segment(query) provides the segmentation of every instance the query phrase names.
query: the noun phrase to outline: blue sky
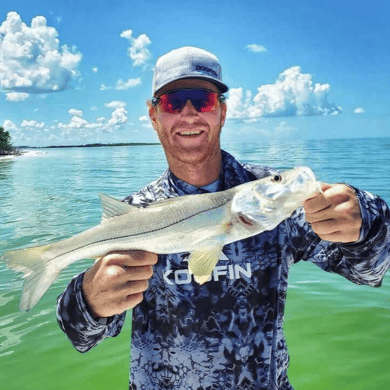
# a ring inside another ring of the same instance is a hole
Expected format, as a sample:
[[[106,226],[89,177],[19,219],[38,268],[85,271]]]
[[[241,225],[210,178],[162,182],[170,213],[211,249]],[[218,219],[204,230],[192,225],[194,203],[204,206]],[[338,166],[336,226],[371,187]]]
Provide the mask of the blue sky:
[[[157,58],[171,49],[187,45],[201,47],[216,54],[222,64],[223,78],[230,88],[228,99],[229,116],[223,132],[223,141],[259,142],[270,139],[302,138],[310,139],[390,136],[390,29],[389,25],[390,5],[386,0],[363,2],[337,0],[292,2],[283,0],[229,1],[170,1],[36,0],[14,0],[0,4],[0,124],[10,131],[14,145],[46,146],[71,144],[129,142],[156,142],[157,138],[147,119],[146,99],[150,98],[153,66]]]

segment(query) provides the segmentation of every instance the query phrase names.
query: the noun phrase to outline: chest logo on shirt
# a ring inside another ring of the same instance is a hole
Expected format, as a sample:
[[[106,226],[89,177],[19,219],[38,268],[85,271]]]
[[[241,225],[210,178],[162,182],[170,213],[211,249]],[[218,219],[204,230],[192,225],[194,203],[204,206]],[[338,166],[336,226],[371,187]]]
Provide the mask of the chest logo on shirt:
[[[250,279],[252,275],[251,263],[249,263],[238,265],[240,264],[232,264],[224,265],[223,262],[226,261],[231,261],[222,253],[219,263],[215,267],[208,281],[215,280],[213,281],[218,281],[223,278],[227,278],[233,280],[239,279],[244,277]],[[195,278],[191,274],[188,269],[181,269],[175,270],[169,269],[164,272],[163,276],[166,283],[170,285],[179,284],[177,285],[185,284],[189,284],[193,282]]]

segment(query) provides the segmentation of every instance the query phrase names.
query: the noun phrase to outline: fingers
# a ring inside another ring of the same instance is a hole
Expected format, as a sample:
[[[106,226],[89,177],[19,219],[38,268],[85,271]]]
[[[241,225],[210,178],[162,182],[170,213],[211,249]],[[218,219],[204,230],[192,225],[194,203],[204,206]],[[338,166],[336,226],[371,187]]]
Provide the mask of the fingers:
[[[362,222],[360,212],[360,207],[355,192],[348,186],[342,184],[330,185],[322,182],[322,187],[323,193],[317,195],[307,200],[303,203],[306,215],[306,219],[311,225],[314,232],[322,239],[327,241],[348,243],[358,241],[360,234],[360,230]]]
[[[338,185],[332,186],[326,183],[321,183],[322,193],[318,193],[314,196],[304,201],[303,205],[307,214],[312,214],[326,209],[330,206],[335,203],[341,203],[347,199],[349,195],[346,195],[340,192],[340,187]],[[344,186],[345,187],[349,188],[350,187]]]
[[[123,282],[148,279],[153,275],[153,267],[151,267],[157,263],[157,255],[148,252],[138,251],[133,251],[131,252],[111,253],[105,256],[101,261],[104,262],[105,271],[107,276],[112,279],[116,278],[118,282]]]
[[[148,287],[148,280],[153,276],[153,265],[157,263],[158,255],[142,251],[128,251],[130,252],[111,253],[98,260],[92,268],[85,273],[82,288],[89,307],[93,314],[98,317],[108,317],[132,308],[143,300],[143,293]]]
[[[107,254],[104,258],[108,265],[111,264],[118,264],[118,265],[130,267],[146,265],[155,265],[157,262],[157,255],[149,252],[143,251],[139,251],[133,250],[135,251],[112,252]]]

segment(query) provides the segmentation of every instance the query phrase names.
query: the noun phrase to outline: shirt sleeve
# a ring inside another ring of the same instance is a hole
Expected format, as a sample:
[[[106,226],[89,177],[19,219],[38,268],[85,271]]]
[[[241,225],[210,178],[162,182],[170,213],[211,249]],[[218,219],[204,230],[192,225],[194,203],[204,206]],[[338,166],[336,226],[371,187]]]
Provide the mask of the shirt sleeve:
[[[85,272],[72,279],[71,283],[67,287],[63,294],[60,295],[57,300],[57,320],[61,329],[65,332],[73,345],[78,351],[82,353],[86,352],[108,337],[116,337],[120,332],[124,323],[126,312],[107,318],[97,318],[93,317],[88,308],[81,287]]]
[[[292,245],[294,263],[301,260],[310,261],[326,271],[337,273],[357,284],[363,284],[375,287],[381,286],[382,280],[390,265],[390,211],[388,205],[379,197],[354,188],[358,197],[361,211],[362,223],[360,238],[357,242],[349,244],[335,243],[321,240],[306,221],[303,208],[298,209],[291,219],[287,220],[287,235]]]

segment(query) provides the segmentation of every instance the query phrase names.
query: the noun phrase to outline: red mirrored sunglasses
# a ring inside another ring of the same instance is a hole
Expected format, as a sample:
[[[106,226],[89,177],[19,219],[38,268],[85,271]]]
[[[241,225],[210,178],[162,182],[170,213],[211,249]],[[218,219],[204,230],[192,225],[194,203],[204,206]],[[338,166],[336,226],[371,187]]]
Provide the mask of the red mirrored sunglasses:
[[[180,113],[186,104],[188,98],[197,112],[211,112],[217,110],[217,102],[225,102],[225,96],[206,89],[181,89],[179,90],[172,90],[158,97],[154,97],[152,100],[153,107],[159,104],[163,112],[170,113]]]

